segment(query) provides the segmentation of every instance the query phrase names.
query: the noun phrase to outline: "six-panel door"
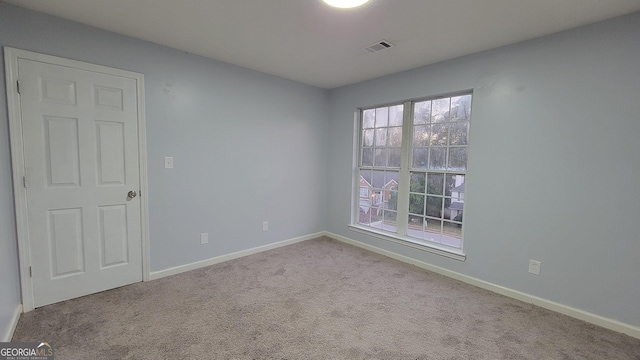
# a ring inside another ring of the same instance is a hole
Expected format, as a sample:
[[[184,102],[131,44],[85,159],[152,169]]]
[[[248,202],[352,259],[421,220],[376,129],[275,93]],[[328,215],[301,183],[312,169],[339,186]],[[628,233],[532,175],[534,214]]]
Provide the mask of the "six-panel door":
[[[29,60],[19,59],[19,69],[29,231],[34,297],[36,307],[142,281],[140,201],[138,197],[128,197],[129,191],[139,191],[139,175],[137,89],[134,79]]]

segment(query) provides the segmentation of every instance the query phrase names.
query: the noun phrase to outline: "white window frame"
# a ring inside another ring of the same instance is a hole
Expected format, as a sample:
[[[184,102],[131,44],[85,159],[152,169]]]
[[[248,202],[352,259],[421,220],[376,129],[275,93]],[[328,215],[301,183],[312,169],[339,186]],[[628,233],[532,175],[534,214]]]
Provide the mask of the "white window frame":
[[[473,100],[473,92],[470,90],[443,95],[410,100],[388,104],[384,104],[360,108],[355,112],[354,121],[353,190],[353,194],[351,204],[352,208],[351,221],[348,227],[354,231],[399,244],[465,262],[466,256],[463,251],[464,245],[464,238],[462,238],[460,248],[449,247],[441,244],[422,241],[407,235],[409,212],[409,190],[411,167],[414,104],[418,102],[465,95],[471,95]],[[401,165],[399,171],[396,233],[359,224],[360,192],[360,162],[362,154],[362,115],[364,110],[382,107],[388,107],[403,104],[402,149]],[[468,182],[468,171],[464,171],[465,181]],[[462,224],[464,234],[465,220]]]

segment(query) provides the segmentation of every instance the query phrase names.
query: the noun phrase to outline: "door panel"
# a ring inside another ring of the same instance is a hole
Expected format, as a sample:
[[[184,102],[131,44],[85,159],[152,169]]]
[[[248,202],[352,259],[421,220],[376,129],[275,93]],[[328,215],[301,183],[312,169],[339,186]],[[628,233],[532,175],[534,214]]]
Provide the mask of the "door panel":
[[[76,99],[75,82],[67,80],[53,78],[49,78],[45,76],[40,76],[41,96],[41,102],[53,103],[76,106]]]
[[[83,273],[85,269],[84,258],[84,250],[82,234],[82,212],[80,208],[74,209],[66,209],[48,210],[48,239],[50,251],[51,274],[53,279],[76,274]]]
[[[19,58],[18,65],[21,89],[21,104],[25,170],[27,178],[27,211],[33,279],[34,305],[40,306],[128,284],[142,281],[141,222],[139,197],[129,198],[127,192],[140,190],[138,142],[138,122],[137,83],[134,79]]]
[[[47,181],[47,186],[80,186],[79,172],[78,125],[78,118],[67,118],[48,116],[43,116],[44,124],[44,141]]]
[[[96,121],[96,139],[98,150],[97,157],[98,185],[122,185],[125,183],[124,132],[124,124],[119,122]]]
[[[100,219],[99,226],[100,226],[101,258],[101,268],[126,264],[128,263],[128,245],[129,241],[127,229],[128,228],[126,211],[126,207],[122,205],[99,206]]]

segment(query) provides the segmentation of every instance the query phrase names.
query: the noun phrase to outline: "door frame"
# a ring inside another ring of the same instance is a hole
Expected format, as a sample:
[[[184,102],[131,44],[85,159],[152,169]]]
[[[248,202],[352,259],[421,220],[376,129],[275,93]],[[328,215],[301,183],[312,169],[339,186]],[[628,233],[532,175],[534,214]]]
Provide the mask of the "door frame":
[[[148,223],[146,130],[144,92],[144,75],[142,74],[74,60],[8,47],[4,47],[5,75],[10,136],[10,142],[15,210],[22,302],[22,312],[28,312],[35,308],[34,303],[33,284],[30,272],[31,263],[29,230],[27,212],[27,198],[24,183],[25,170],[22,118],[18,85],[19,78],[18,69],[18,59],[25,59],[78,69],[133,79],[137,86],[138,143],[140,184],[139,194],[141,204],[140,208],[141,214],[142,277],[143,281],[148,281],[150,277],[149,256],[149,227]]]

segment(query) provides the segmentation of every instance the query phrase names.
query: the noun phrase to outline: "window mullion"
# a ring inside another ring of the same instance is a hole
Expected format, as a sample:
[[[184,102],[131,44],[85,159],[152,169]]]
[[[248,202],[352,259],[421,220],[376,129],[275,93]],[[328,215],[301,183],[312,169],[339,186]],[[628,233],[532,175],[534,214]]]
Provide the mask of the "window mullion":
[[[353,191],[353,203],[358,205],[353,207],[351,215],[352,224],[353,223],[357,222],[359,218],[359,195],[358,197],[360,186],[360,169],[363,149],[362,144],[363,143],[362,136],[363,127],[362,122],[362,112],[357,110],[354,114],[354,126],[353,145],[354,149],[352,161],[355,165],[353,168]]]
[[[397,234],[403,236],[407,236],[409,202],[410,166],[410,160],[412,140],[412,126],[413,108],[411,102],[404,102],[402,135],[401,164],[399,175],[398,195],[397,218]]]

